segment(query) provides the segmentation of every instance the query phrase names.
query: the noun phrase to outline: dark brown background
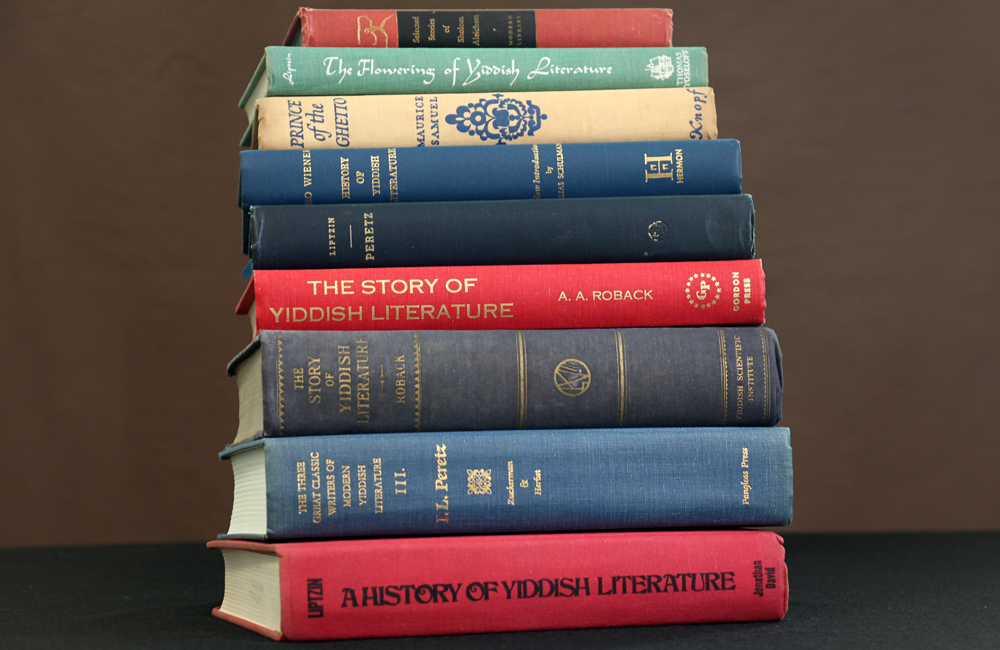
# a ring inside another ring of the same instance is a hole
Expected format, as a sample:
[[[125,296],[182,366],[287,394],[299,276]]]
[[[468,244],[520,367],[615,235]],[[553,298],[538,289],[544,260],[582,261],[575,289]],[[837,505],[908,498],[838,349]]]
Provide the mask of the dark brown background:
[[[225,364],[250,338],[248,323],[231,312],[244,284],[240,277],[237,141],[247,123],[235,105],[266,44],[279,43],[298,3],[294,1],[174,1],[4,2],[0,14],[2,148],[0,152],[0,305],[3,442],[0,452],[0,545],[77,544],[208,539],[227,527],[232,476],[215,455],[235,434],[236,384],[223,373]],[[796,531],[1000,528],[1000,439],[997,424],[998,209],[997,3],[846,1],[838,3],[674,1],[677,44],[708,46],[723,136],[743,140],[745,190],[754,195],[758,213],[758,251],[768,275],[768,324],[778,332],[786,359],[785,425],[792,427],[796,469]]]

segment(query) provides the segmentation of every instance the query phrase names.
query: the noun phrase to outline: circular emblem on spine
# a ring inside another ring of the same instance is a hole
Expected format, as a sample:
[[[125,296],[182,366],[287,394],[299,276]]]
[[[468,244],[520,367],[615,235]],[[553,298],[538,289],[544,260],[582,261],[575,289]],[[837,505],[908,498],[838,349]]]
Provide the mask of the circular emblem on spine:
[[[554,372],[554,382],[557,389],[566,396],[575,397],[581,395],[589,388],[591,381],[591,372],[585,363],[576,359],[566,359],[558,364]]]
[[[666,237],[668,230],[667,226],[661,221],[655,221],[649,225],[647,232],[651,240],[658,241]]]
[[[691,276],[687,281],[685,289],[685,294],[689,303],[696,308],[707,308],[715,305],[721,295],[721,286],[717,278],[709,273],[699,273]]]

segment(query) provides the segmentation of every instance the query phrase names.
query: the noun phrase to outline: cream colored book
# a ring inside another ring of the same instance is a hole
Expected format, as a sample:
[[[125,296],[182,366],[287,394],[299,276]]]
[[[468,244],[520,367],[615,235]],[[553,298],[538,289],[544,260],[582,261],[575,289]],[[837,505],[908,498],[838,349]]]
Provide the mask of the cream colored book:
[[[714,139],[718,137],[714,91],[708,87],[689,88],[465,94],[276,97],[259,98],[250,146],[260,149],[313,149],[602,142]]]

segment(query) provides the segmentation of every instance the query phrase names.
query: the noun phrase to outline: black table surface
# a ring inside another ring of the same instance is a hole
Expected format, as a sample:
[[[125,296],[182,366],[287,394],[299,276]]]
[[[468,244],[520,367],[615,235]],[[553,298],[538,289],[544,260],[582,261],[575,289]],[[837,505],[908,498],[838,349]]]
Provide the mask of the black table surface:
[[[938,533],[929,534],[785,535],[790,581],[790,606],[782,622],[622,628],[304,643],[293,647],[442,649],[601,648],[1000,648],[1000,533]],[[211,609],[222,602],[223,566],[220,553],[194,544],[0,549],[0,648],[230,648],[277,646],[275,642],[211,616]]]

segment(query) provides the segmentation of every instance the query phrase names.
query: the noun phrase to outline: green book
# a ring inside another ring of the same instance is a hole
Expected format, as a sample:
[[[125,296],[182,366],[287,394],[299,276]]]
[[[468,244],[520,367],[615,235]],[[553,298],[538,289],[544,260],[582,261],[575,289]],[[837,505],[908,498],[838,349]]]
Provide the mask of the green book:
[[[485,48],[472,51],[465,48],[403,48],[397,49],[276,47],[265,48],[265,55],[239,103],[253,122],[256,99],[269,96],[473,93],[696,87],[709,85],[706,50],[702,48],[553,48],[549,49]]]

